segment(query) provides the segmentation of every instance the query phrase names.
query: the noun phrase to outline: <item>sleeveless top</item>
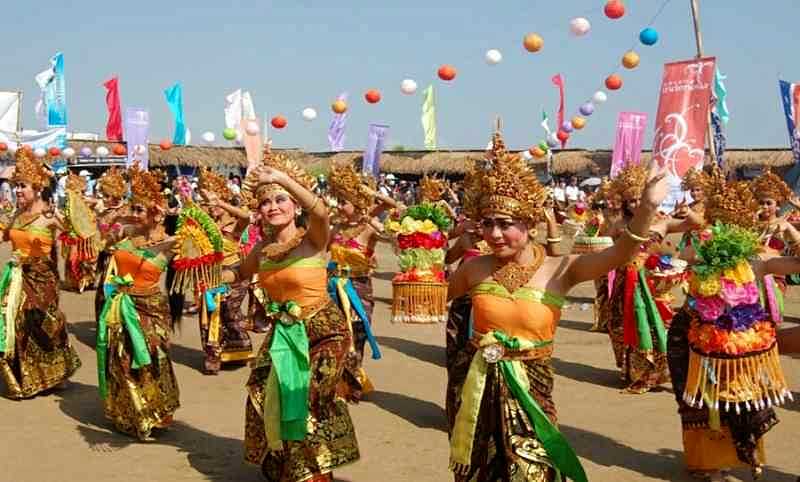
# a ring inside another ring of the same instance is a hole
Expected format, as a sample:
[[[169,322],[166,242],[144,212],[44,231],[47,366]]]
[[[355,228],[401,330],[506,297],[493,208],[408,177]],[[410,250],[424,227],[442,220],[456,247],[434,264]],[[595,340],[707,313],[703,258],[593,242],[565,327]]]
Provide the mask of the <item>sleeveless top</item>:
[[[531,341],[552,341],[555,335],[556,327],[561,315],[561,310],[566,300],[561,296],[536,288],[524,286],[511,293],[496,281],[481,282],[471,289],[474,331],[484,334],[498,329],[510,336]]]
[[[315,257],[309,258],[304,258],[297,256],[291,256],[278,262],[267,259],[261,259],[258,276],[259,286],[265,290],[270,301],[281,303],[293,301],[299,304],[303,312],[304,317],[318,310],[330,301],[327,290],[327,262],[323,259]]]
[[[167,268],[167,260],[161,252],[157,254],[148,249],[135,247],[132,241],[127,239],[117,243],[113,256],[117,269],[117,275],[123,277],[129,274],[133,279],[133,284],[135,288],[145,289],[157,287],[161,277],[162,272]]]
[[[16,221],[9,231],[9,236],[13,251],[18,253],[23,257],[45,257],[50,255],[54,241],[54,236],[52,231],[46,228],[34,226],[30,223],[25,226],[19,226]]]
[[[374,252],[370,249],[362,244],[354,237],[346,240],[341,234],[336,234],[330,247],[330,252],[331,260],[336,263],[338,271],[345,270],[349,270],[349,275],[356,277],[368,276],[374,266]]]

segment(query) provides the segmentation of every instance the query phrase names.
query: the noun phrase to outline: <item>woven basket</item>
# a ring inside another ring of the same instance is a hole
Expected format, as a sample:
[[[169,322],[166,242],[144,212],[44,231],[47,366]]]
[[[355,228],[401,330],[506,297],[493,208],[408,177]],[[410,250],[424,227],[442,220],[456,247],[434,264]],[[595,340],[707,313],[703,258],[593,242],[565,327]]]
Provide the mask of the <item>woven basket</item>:
[[[594,244],[587,244],[581,243],[581,240],[587,238],[583,236],[577,236],[573,244],[572,249],[572,254],[582,254],[598,252],[602,251],[614,245],[612,240],[609,237],[606,242],[601,244],[596,243]],[[602,238],[591,238],[594,239],[604,239]]]
[[[448,285],[444,283],[406,282],[393,282],[392,322],[415,323],[435,323],[447,321],[447,293]]]

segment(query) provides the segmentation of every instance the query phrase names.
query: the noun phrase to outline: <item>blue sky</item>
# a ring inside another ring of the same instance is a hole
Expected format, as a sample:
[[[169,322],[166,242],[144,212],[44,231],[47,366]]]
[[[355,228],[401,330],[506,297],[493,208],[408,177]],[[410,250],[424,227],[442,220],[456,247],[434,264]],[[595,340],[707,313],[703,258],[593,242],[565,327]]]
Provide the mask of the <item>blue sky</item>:
[[[516,148],[526,148],[543,138],[539,125],[542,108],[553,114],[558,98],[550,79],[557,72],[565,77],[568,114],[594,93],[632,45],[643,58],[639,69],[621,72],[626,84],[590,117],[587,127],[570,139],[571,147],[609,148],[613,142],[614,124],[619,110],[644,111],[651,116],[646,145],[650,145],[663,62],[692,58],[695,48],[688,0],[671,0],[654,24],[661,37],[657,46],[644,47],[635,40],[664,0],[626,0],[627,16],[613,22],[602,14],[603,0],[498,0],[494,2],[443,0],[366,1],[360,0],[231,1],[141,0],[130,2],[41,0],[37,2],[9,1],[4,7],[4,50],[0,57],[0,89],[22,89],[25,93],[23,116],[25,127],[35,128],[34,104],[38,94],[33,75],[45,68],[55,51],[65,52],[70,131],[104,132],[106,115],[103,82],[113,74],[119,74],[123,106],[143,106],[151,109],[151,140],[172,136],[172,121],[162,91],[176,81],[183,83],[185,119],[197,143],[202,132],[213,131],[222,139],[224,95],[240,87],[252,92],[258,114],[283,114],[290,122],[286,129],[273,133],[275,146],[325,151],[331,103],[341,91],[351,94],[346,149],[363,149],[370,121],[391,125],[389,146],[421,147],[423,140],[420,118],[422,88],[433,82],[437,91],[439,143],[442,148],[481,148],[489,141],[494,115],[502,115],[506,142]],[[797,0],[744,1],[701,0],[701,17],[706,55],[715,55],[727,79],[731,120],[727,130],[729,146],[787,146],[788,140],[777,88],[778,75],[800,82],[800,65],[795,60],[794,37],[800,4]],[[576,39],[568,34],[569,19],[584,15],[593,23],[588,36]],[[536,55],[526,52],[520,43],[527,32],[539,32],[545,39],[545,49]],[[446,62],[458,67],[458,76],[450,85],[437,80],[436,69]],[[414,78],[420,86],[417,96],[403,96],[398,89],[403,78]],[[505,56],[501,65],[487,66],[483,54],[493,47]],[[372,87],[380,90],[384,99],[377,105],[366,105],[362,94]],[[310,124],[299,117],[302,108],[315,107],[320,115]]]

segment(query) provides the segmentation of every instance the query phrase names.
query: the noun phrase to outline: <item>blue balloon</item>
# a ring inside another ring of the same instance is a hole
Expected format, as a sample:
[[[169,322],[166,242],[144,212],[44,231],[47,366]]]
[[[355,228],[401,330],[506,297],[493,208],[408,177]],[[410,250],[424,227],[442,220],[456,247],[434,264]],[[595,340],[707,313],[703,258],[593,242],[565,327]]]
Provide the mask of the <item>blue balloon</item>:
[[[569,133],[573,132],[574,128],[571,123],[570,121],[564,121],[561,126],[561,130],[567,133]]]
[[[649,46],[656,44],[659,38],[659,34],[655,29],[651,27],[647,27],[640,32],[639,38],[642,44]]]

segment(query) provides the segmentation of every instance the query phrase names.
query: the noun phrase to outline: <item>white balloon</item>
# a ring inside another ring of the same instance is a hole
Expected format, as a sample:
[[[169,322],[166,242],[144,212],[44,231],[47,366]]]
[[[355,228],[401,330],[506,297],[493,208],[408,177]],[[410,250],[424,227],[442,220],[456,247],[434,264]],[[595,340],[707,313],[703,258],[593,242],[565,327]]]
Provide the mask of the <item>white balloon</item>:
[[[41,147],[34,149],[34,155],[38,158],[43,158],[47,155],[47,151],[43,148]]]
[[[302,115],[303,119],[307,121],[312,121],[317,117],[317,113],[315,109],[309,107],[304,109],[303,108]]]
[[[101,146],[96,149],[96,154],[100,157],[105,157],[109,155],[109,150],[106,146]]]
[[[527,160],[531,160],[533,157],[529,150],[525,150],[520,153],[523,159]]]
[[[490,65],[494,65],[499,64],[502,60],[502,55],[500,51],[495,49],[490,49],[492,50],[487,51],[485,57],[486,62]]]
[[[136,145],[134,148],[134,153],[139,154],[144,154],[145,152],[146,147],[145,146],[140,144],[141,145]]]
[[[595,104],[599,104],[603,103],[607,101],[607,96],[605,92],[601,91],[598,91],[593,95],[592,100]]]
[[[13,145],[9,144],[8,147],[8,152],[12,154],[14,154],[16,153],[18,149],[18,145]]]
[[[70,147],[66,147],[62,152],[63,156],[67,158],[71,158],[75,156],[75,152],[74,148]]]
[[[245,131],[247,135],[254,136],[260,133],[260,128],[257,122],[253,121],[250,121],[246,123]]]
[[[400,88],[402,93],[407,95],[411,95],[415,93],[417,89],[417,84],[414,80],[410,79],[406,79],[401,82],[401,86]]]
[[[212,144],[215,140],[215,136],[213,132],[208,131],[202,134],[202,140],[208,144]]]
[[[588,33],[591,29],[591,25],[588,19],[582,17],[578,17],[570,20],[570,30],[573,35],[578,36],[582,36]]]

